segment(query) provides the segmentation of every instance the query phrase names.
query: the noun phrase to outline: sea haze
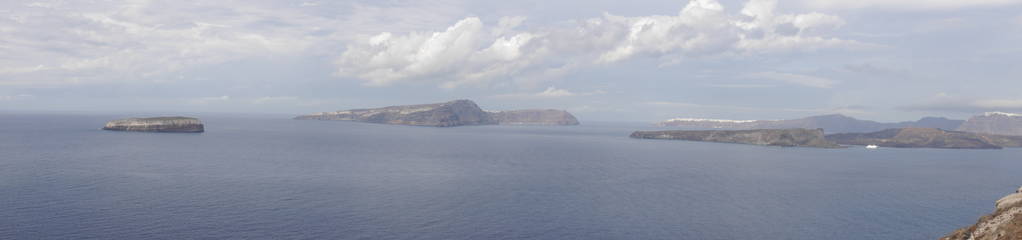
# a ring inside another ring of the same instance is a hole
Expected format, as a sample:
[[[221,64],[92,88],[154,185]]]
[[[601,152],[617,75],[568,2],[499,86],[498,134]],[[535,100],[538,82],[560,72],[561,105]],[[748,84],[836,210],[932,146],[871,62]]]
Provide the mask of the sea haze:
[[[151,238],[180,239],[758,239],[935,239],[989,212],[993,201],[1017,188],[1022,179],[1022,150],[848,149],[784,148],[627,138],[631,130],[656,129],[646,124],[595,123],[566,127],[490,126],[447,128],[415,127],[328,121],[302,121],[280,118],[200,115],[208,131],[199,135],[101,131],[104,122],[124,115],[0,114],[0,239],[134,239]]]

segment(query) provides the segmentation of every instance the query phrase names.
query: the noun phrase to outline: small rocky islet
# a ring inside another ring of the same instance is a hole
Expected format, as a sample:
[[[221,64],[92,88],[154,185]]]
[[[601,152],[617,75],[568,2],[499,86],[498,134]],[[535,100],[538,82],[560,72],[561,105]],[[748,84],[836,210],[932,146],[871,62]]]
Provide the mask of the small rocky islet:
[[[188,133],[201,133],[205,131],[204,125],[199,119],[190,117],[182,117],[177,116],[173,117],[160,117],[138,118],[131,118],[115,120],[107,122],[102,130],[119,131],[144,132],[165,132]]]

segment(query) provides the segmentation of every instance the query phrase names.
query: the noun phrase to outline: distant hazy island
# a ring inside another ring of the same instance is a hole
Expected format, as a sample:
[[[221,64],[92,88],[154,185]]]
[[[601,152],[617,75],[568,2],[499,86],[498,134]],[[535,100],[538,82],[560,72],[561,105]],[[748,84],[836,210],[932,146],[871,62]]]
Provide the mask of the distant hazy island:
[[[744,130],[679,130],[657,131],[637,131],[631,134],[631,138],[679,140],[711,142],[748,144],[768,146],[801,147],[833,148],[842,145],[874,145],[882,147],[909,148],[939,148],[962,149],[999,149],[1007,147],[1022,147],[1022,136],[1010,136],[951,131],[933,128],[903,128],[891,129],[869,133],[844,133],[825,135],[823,129],[766,129]]]
[[[199,133],[204,132],[204,126],[200,119],[188,117],[154,117],[150,118],[132,118],[109,121],[102,129],[104,130],[121,131],[156,132],[171,132],[194,133]]]
[[[974,225],[957,230],[941,239],[947,240],[1013,240],[1022,239],[1022,188],[1019,188],[1016,192],[1000,199],[995,202],[995,211],[991,214],[981,217]]]
[[[875,145],[881,147],[914,148],[990,149],[1022,147],[1022,114],[995,112],[989,112],[982,115],[975,116],[967,120],[955,120],[939,117],[928,117],[915,121],[884,123],[858,119],[838,114],[817,116],[788,120],[735,120],[688,118],[677,118],[657,123],[661,127],[676,127],[690,129],[746,130],[761,131],[767,129],[820,129],[831,134],[824,136],[827,141],[843,145]],[[688,138],[684,140],[710,141]]]
[[[759,129],[757,130],[682,130],[658,131],[637,131],[632,133],[630,137],[634,138],[649,139],[683,140],[725,143],[730,143],[749,144],[767,146],[798,147],[833,148],[838,148],[841,146],[826,140],[822,129]]]
[[[966,121],[957,128],[957,130],[962,131],[991,134],[1010,135],[1022,135],[1022,114],[1018,114],[999,112],[989,112],[982,115],[975,116]]]
[[[985,134],[1010,135],[1022,135],[1022,114],[998,112],[989,112],[971,118],[967,120],[954,120],[941,117],[928,117],[915,121],[888,123],[857,119],[839,114],[826,115],[787,120],[735,120],[691,118],[676,118],[656,123],[662,127],[672,127],[718,129],[738,130],[747,129],[779,129],[800,128],[811,129],[822,128],[828,133],[858,133],[882,131],[887,129],[910,128],[935,128]]]
[[[912,127],[929,128],[955,129],[966,121],[954,120],[941,117],[927,117],[919,120],[894,123],[884,123],[866,120],[862,120],[838,114],[832,114],[787,120],[736,120],[689,118],[676,118],[656,123],[662,127],[679,127],[735,130],[752,129],[790,129],[795,128],[814,129],[821,128],[828,133],[870,132],[879,131],[887,129]]]
[[[545,109],[530,110],[496,111],[491,112],[483,110],[471,100],[455,100],[450,102],[429,104],[394,106],[369,109],[357,109],[329,112],[324,112],[308,115],[299,116],[294,119],[303,120],[335,120],[387,124],[442,127],[450,127],[472,125],[491,125],[495,124],[518,125],[579,125],[578,120],[571,114],[566,111]]]

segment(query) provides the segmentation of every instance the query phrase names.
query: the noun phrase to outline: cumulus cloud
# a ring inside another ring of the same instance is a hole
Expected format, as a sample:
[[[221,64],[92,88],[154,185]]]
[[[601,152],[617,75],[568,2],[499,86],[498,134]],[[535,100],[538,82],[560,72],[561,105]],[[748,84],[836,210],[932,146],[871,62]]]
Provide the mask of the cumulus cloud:
[[[480,18],[468,17],[442,31],[398,33],[386,32],[364,37],[351,43],[336,61],[338,68],[337,75],[361,79],[368,86],[386,86],[403,82],[435,82],[444,87],[456,87],[473,84],[484,84],[494,79],[522,78],[527,76],[556,74],[582,67],[603,64],[610,64],[637,57],[659,58],[666,63],[705,56],[740,56],[795,51],[868,46],[858,42],[826,36],[827,31],[842,26],[845,22],[839,17],[820,13],[784,14],[776,12],[777,4],[776,0],[752,0],[746,3],[738,15],[730,14],[715,0],[691,0],[677,15],[628,17],[606,14],[602,17],[575,21],[547,28],[518,31],[514,29],[526,19],[519,17],[501,19],[497,26],[486,26]]]
[[[993,111],[1022,111],[1022,98],[1018,99],[1003,99],[981,98],[958,97],[949,95],[944,93],[941,93],[922,102],[910,105],[899,107],[899,109],[911,111],[929,111],[948,112],[975,113]]]
[[[782,52],[865,46],[858,42],[828,36],[828,32],[845,24],[841,17],[815,12],[792,14],[778,12],[776,0],[751,0],[735,11],[729,11],[715,0],[691,0],[674,15],[620,16],[612,14],[539,26],[528,25],[526,16],[509,16],[496,19],[464,18],[445,28],[436,28],[436,21],[452,22],[450,15],[464,16],[456,4],[441,0],[424,3],[407,1],[381,6],[354,3],[338,8],[338,4],[320,1],[278,2],[238,2],[229,0],[205,3],[183,3],[175,1],[143,1],[120,4],[92,4],[70,1],[22,3],[0,3],[0,34],[5,36],[0,45],[0,85],[35,85],[105,83],[121,81],[170,81],[182,71],[253,59],[271,60],[289,57],[324,57],[332,59],[338,76],[357,79],[369,86],[387,86],[400,83],[419,82],[448,88],[492,84],[495,79],[521,84],[546,85],[541,80],[555,78],[584,68],[616,63],[636,58],[654,58],[668,65],[682,60],[711,56],[739,57]],[[333,12],[351,13],[338,18]]]
[[[456,75],[462,80],[484,77],[490,72],[500,71],[503,62],[511,61],[521,56],[519,48],[531,40],[531,35],[527,34],[498,38],[488,47],[482,49],[485,36],[482,21],[474,16],[462,20],[442,32],[425,33],[415,32],[403,35],[397,35],[387,32],[370,37],[365,41],[350,45],[337,61],[337,65],[344,66],[338,71],[338,75],[348,75],[367,80],[367,86],[385,86],[402,79],[419,78],[427,78],[439,75]],[[473,66],[475,71],[465,71]]]
[[[854,1],[840,0],[802,0],[801,3],[806,6],[819,9],[848,9],[871,8],[901,10],[944,10],[974,7],[992,7],[1022,4],[1022,1],[1016,0],[970,0],[966,1],[958,0],[858,0]]]
[[[72,84],[115,83],[130,81],[171,81],[184,71],[239,61],[271,61],[293,57],[333,57],[355,34],[377,32],[381,29],[405,30],[433,26],[434,21],[449,21],[451,14],[459,11],[445,0],[427,1],[394,0],[387,3],[247,1],[228,0],[200,2],[154,0],[150,1],[108,2],[79,1],[0,2],[0,85],[26,85],[30,86]]]
[[[839,81],[821,77],[797,74],[776,72],[761,72],[747,75],[744,77],[758,79],[764,79],[782,82],[790,84],[798,85],[817,88],[830,88],[839,83]]]
[[[156,1],[141,1],[114,5],[90,4],[75,2],[39,2],[10,7],[13,11],[4,19],[0,19],[0,25],[5,37],[0,55],[0,84],[30,84],[98,82],[145,79],[194,67],[221,63],[234,60],[264,57],[278,57],[301,52],[313,43],[304,37],[309,29],[276,27],[256,24],[277,17],[286,16],[291,12],[256,8],[178,4]]]

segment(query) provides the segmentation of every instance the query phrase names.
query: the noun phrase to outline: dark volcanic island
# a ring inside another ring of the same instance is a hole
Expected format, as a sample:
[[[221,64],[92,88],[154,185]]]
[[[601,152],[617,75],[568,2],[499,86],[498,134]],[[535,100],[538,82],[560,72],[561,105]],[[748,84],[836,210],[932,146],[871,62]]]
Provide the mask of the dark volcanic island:
[[[841,146],[826,140],[822,129],[760,129],[758,130],[681,130],[659,131],[637,131],[632,133],[630,137],[634,138],[649,139],[684,140],[695,141],[748,144],[767,146],[796,147],[837,148]]]
[[[123,131],[154,132],[170,132],[193,133],[199,133],[204,132],[204,125],[199,119],[187,117],[155,117],[151,118],[133,118],[108,121],[102,130]]]
[[[491,112],[483,110],[471,100],[457,100],[449,102],[429,104],[394,106],[369,109],[357,109],[329,112],[325,112],[309,115],[299,116],[294,119],[301,120],[333,120],[402,125],[442,127],[501,124],[506,125],[578,125],[579,123],[574,116],[564,110],[522,110]]]

